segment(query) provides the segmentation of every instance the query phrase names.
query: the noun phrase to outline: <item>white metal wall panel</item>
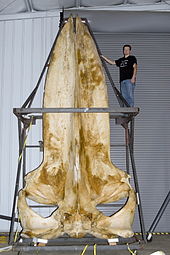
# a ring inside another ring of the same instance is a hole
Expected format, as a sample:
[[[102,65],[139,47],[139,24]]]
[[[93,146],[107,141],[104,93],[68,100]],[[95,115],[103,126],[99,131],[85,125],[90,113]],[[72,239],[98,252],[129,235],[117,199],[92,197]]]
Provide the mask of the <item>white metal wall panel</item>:
[[[0,214],[10,216],[12,207],[16,174],[18,151],[18,142],[17,119],[13,114],[13,107],[20,107],[34,88],[49,52],[53,41],[58,31],[59,17],[59,13],[54,17],[48,17],[34,18],[0,21],[0,92],[0,163]],[[32,151],[28,152],[27,171],[33,170],[40,162],[42,157],[42,153],[39,153],[38,149],[33,149]],[[36,143],[42,139],[40,129],[36,129],[33,127],[28,139],[28,143],[38,144]],[[36,97],[34,106],[40,107],[43,89],[42,83],[40,89]],[[9,222],[0,219],[0,231],[9,231]],[[42,124],[38,123],[39,127]]]
[[[138,58],[138,75],[135,93],[135,105],[140,107],[140,114],[136,117],[135,126],[135,157],[144,214],[146,229],[148,230],[155,216],[169,191],[170,185],[170,133],[169,129],[170,123],[169,115],[170,109],[170,55],[169,47],[170,43],[170,34],[160,33],[133,33],[131,34],[97,34],[95,35],[100,48],[105,56],[116,59],[122,56],[122,46],[125,44],[131,44],[133,48],[133,54]],[[170,207],[168,205],[155,231],[170,231]],[[126,166],[122,159],[125,154],[123,147],[117,149],[117,152],[111,148],[111,153],[113,161],[121,168]],[[118,126],[115,127],[113,120],[111,123],[111,143],[113,144],[122,141],[122,131],[118,130]],[[119,89],[118,67],[108,65],[114,81]],[[109,95],[110,105],[116,106],[117,102],[109,85]],[[140,230],[136,219],[134,226],[137,231]]]

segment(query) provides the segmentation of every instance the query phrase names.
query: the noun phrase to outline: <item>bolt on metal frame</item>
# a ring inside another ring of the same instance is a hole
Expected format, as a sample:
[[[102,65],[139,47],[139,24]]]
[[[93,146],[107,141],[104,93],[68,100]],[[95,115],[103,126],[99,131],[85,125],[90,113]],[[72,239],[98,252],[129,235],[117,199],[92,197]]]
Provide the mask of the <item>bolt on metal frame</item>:
[[[60,19],[60,26],[59,31],[55,39],[49,54],[43,68],[37,83],[35,87],[24,103],[21,108],[14,108],[13,111],[18,119],[19,150],[19,158],[18,162],[15,188],[13,202],[12,213],[11,217],[3,216],[5,220],[10,220],[9,243],[14,245],[15,251],[31,251],[32,249],[43,250],[52,250],[52,246],[40,247],[18,247],[19,242],[14,242],[14,223],[19,220],[16,218],[17,204],[17,200],[19,188],[21,172],[24,179],[25,174],[25,169],[26,147],[36,147],[34,146],[27,146],[25,143],[26,136],[26,132],[29,127],[31,122],[33,125],[36,124],[36,120],[43,118],[43,113],[74,113],[78,112],[83,114],[84,113],[110,113],[110,118],[115,120],[116,124],[121,125],[125,130],[126,161],[127,174],[129,171],[129,162],[131,161],[132,170],[134,181],[135,189],[137,197],[137,202],[139,218],[140,225],[142,237],[142,241],[147,242],[146,237],[143,214],[136,170],[135,162],[134,157],[134,118],[139,112],[139,107],[130,107],[116,87],[113,81],[106,64],[101,58],[103,66],[111,84],[119,104],[121,106],[117,108],[31,108],[33,101],[47,67],[57,39],[60,33],[63,26],[67,21],[67,19],[63,19],[63,13],[61,13],[62,21]],[[99,55],[101,55],[101,53],[93,34],[88,23],[87,19],[82,19],[87,26],[91,35],[95,42]],[[117,244],[134,242],[136,240],[135,237],[125,239],[120,237]],[[119,244],[115,246],[111,246],[107,245],[104,245],[104,249],[119,249]],[[57,246],[53,246],[53,250],[58,250],[59,248]],[[42,147],[42,143],[37,147]],[[135,244],[132,248],[136,249]],[[77,247],[74,243],[73,243],[74,247]],[[122,249],[123,245],[121,245],[120,249]],[[62,245],[59,250],[62,250]],[[126,244],[124,246],[127,250]],[[75,248],[69,248],[70,250]],[[24,185],[24,180],[23,181],[23,187]],[[102,250],[102,245],[100,247]]]

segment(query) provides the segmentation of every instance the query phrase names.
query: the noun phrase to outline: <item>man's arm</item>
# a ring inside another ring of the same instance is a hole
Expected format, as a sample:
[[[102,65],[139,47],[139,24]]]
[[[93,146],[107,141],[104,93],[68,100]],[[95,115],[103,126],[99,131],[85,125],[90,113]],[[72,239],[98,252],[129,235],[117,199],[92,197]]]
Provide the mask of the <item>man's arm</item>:
[[[136,82],[137,70],[137,65],[138,64],[134,63],[133,68],[133,75],[131,79],[131,82],[134,83]]]
[[[100,55],[105,61],[112,65],[115,65],[116,64],[115,61],[113,61],[109,59],[102,55]]]

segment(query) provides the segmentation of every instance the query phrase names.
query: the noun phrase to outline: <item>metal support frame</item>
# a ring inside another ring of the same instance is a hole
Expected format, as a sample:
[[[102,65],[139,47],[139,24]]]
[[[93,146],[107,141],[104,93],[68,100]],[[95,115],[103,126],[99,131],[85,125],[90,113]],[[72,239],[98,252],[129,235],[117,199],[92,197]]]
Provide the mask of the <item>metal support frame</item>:
[[[15,251],[45,250],[67,250],[82,249],[81,245],[79,246],[75,243],[75,239],[71,246],[67,245],[65,249],[61,244],[59,248],[58,246],[34,247],[22,246],[18,241],[14,242],[14,224],[16,220],[16,207],[19,188],[20,177],[22,171],[22,178],[25,174],[25,166],[26,150],[27,146],[25,144],[26,132],[29,126],[31,121],[35,124],[37,119],[43,119],[43,113],[74,113],[78,112],[83,114],[84,113],[110,113],[110,118],[115,119],[116,123],[121,125],[125,130],[126,161],[127,174],[129,171],[130,159],[131,163],[138,203],[138,208],[140,224],[142,235],[142,240],[138,240],[138,244],[133,244],[134,247],[130,247],[135,249],[139,248],[140,242],[146,242],[145,228],[140,197],[137,177],[134,156],[134,118],[139,112],[139,108],[135,107],[130,107],[116,87],[113,81],[106,64],[101,58],[103,66],[111,84],[117,99],[120,106],[119,108],[31,108],[31,106],[42,79],[47,67],[53,51],[55,43],[59,35],[64,24],[68,20],[63,18],[63,15],[61,15],[62,22],[60,22],[60,28],[58,33],[55,39],[51,49],[41,73],[37,83],[35,87],[24,103],[21,108],[14,108],[13,112],[17,116],[18,120],[19,151],[19,156],[17,170],[16,182],[13,202],[12,213],[11,217],[4,216],[6,220],[11,220],[9,238],[9,243],[12,244]],[[136,241],[136,237],[126,239],[119,237],[117,243],[117,244],[121,244],[121,248],[119,245],[112,246],[100,244],[100,249],[127,249],[127,245],[122,245],[128,243],[133,243]],[[95,42],[99,55],[102,55],[94,37],[87,20],[83,19],[84,22],[87,26],[91,35]],[[66,245],[64,237],[63,237],[64,242],[63,245]],[[29,145],[30,148],[35,146]],[[101,239],[97,242],[100,243]],[[58,239],[62,240],[62,238]],[[25,241],[27,242],[27,238]]]
[[[123,241],[122,245],[120,240],[119,245],[108,245],[108,243],[106,239],[100,239],[92,237],[87,237],[85,238],[76,239],[70,238],[59,238],[52,241],[54,242],[50,242],[49,241],[48,246],[39,246],[39,244],[35,241],[37,240],[30,240],[25,245],[21,243],[14,245],[12,250],[16,252],[30,252],[36,251],[34,252],[43,251],[71,251],[83,251],[83,250],[88,243],[88,251],[93,251],[94,249],[94,245],[96,246],[96,250],[104,251],[109,250],[107,251],[120,250],[125,250],[129,247],[131,251],[138,250],[136,249],[142,248],[142,245],[136,244],[134,243],[126,245],[123,239]],[[129,239],[125,241],[128,243]]]
[[[26,149],[27,147],[31,148],[37,147],[41,147],[41,145],[37,146],[34,145],[24,146],[26,130],[28,128],[31,121],[31,119],[35,125],[37,120],[43,119],[43,113],[49,113],[51,112],[56,114],[60,112],[65,113],[74,113],[78,112],[83,114],[84,113],[94,113],[99,112],[106,113],[110,113],[110,118],[115,119],[116,124],[120,124],[124,128],[125,134],[126,158],[126,169],[129,174],[129,164],[130,166],[129,157],[130,157],[136,192],[137,196],[139,217],[142,236],[144,242],[146,242],[144,223],[141,204],[140,199],[139,190],[136,171],[133,149],[134,133],[134,118],[139,112],[139,108],[133,107],[135,108],[118,108],[61,108],[30,108],[26,109],[20,108],[14,108],[14,113],[18,119],[19,146],[19,158],[17,171],[16,184],[14,198],[12,213],[10,230],[9,241],[10,244],[14,244],[14,251],[32,251],[35,247],[26,247],[19,243],[19,245],[14,243],[14,224],[16,220],[16,205],[19,187],[19,182],[21,174],[21,171],[23,171],[23,178],[25,174],[25,167]],[[127,245],[122,245],[122,244],[126,242],[128,243],[132,242],[131,249],[136,249],[140,247],[140,244],[132,244],[137,240],[134,238],[130,238],[126,239],[122,238],[118,238],[117,245],[121,244],[120,248],[113,246],[108,246],[108,242],[106,245],[108,248],[105,249],[127,249]],[[48,247],[36,247],[35,250],[48,250]],[[73,242],[73,247],[80,247],[75,249],[80,249],[83,247],[76,245],[76,238]],[[97,241],[101,250],[104,249],[99,238]],[[55,246],[51,247],[50,245],[49,250],[58,250],[59,248]],[[64,250],[73,249],[69,244],[64,249]],[[65,243],[65,239],[60,238],[61,243],[63,240],[63,246]],[[49,207],[47,206],[32,206],[35,207]],[[24,156],[20,157],[21,153]],[[38,113],[40,115],[35,115]],[[117,204],[116,206],[121,206]],[[69,243],[69,239],[67,239],[68,242]],[[87,241],[86,239],[83,240]]]
[[[170,201],[170,191],[169,191],[162,204],[158,212],[151,225],[148,231],[147,236],[147,240],[150,241],[152,240],[152,233],[153,233],[161,218],[166,208]]]
[[[23,156],[22,156],[24,148],[24,143],[26,135],[27,123],[27,121],[22,125],[21,121],[18,118],[18,127],[19,145],[19,151],[18,164],[17,171],[16,182],[14,194],[14,197],[12,211],[11,222],[10,226],[9,239],[10,243],[14,238],[14,224],[16,216],[17,199],[18,195],[19,188],[20,178],[22,167]],[[23,163],[23,167],[24,171],[22,172],[25,172],[24,165]]]
[[[141,199],[139,189],[137,174],[136,169],[134,157],[134,118],[132,118],[131,122],[130,131],[129,138],[130,136],[129,146],[129,150],[131,162],[133,174],[134,179],[134,183],[136,192],[137,200],[138,209],[139,217],[140,222],[141,230],[142,237],[145,242],[147,242],[145,230],[145,228],[142,209],[141,203]]]

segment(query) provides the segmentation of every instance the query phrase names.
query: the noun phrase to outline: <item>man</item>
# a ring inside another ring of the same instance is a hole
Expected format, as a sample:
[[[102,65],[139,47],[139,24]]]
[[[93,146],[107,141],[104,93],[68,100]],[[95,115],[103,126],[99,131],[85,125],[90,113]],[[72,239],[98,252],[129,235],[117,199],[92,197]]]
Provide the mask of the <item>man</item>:
[[[120,71],[120,88],[122,96],[123,96],[131,108],[132,107],[134,106],[134,92],[136,80],[137,70],[137,60],[135,56],[131,55],[131,45],[124,45],[123,48],[123,52],[124,56],[123,57],[118,59],[118,60],[113,61],[109,59],[102,55],[100,56],[105,60],[109,63],[109,64],[118,66]]]

